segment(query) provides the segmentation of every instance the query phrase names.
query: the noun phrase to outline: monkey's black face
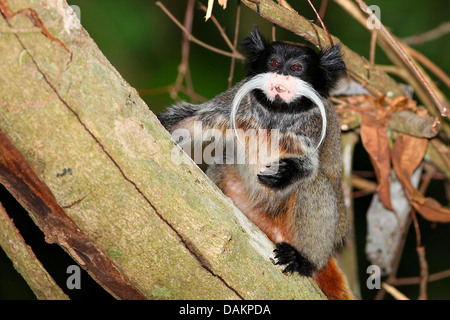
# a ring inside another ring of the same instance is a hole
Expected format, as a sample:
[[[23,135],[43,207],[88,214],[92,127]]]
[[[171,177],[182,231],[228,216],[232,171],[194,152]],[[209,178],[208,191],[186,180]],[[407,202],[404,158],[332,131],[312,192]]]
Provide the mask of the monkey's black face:
[[[299,45],[295,45],[282,42],[274,42],[269,45],[266,57],[261,56],[256,62],[253,69],[257,73],[272,72],[280,75],[296,77],[310,84],[315,88],[320,84],[319,77],[321,73],[317,69],[319,62],[319,58],[318,54],[308,47]]]
[[[308,47],[280,42],[273,42],[268,47],[265,56],[261,56],[255,63],[254,68],[257,74],[270,72],[271,76],[267,79],[269,79],[268,89],[265,93],[270,102],[290,103],[301,97],[296,92],[301,84],[296,79],[302,80],[319,92],[323,89],[321,85],[320,72],[317,67],[319,63],[319,58],[318,54]]]
[[[324,51],[317,53],[308,46],[277,41],[269,43],[261,36],[256,26],[255,29],[242,43],[242,48],[247,51],[248,55],[247,62],[249,78],[261,74],[269,74],[267,78],[267,84],[256,94],[260,97],[266,98],[271,102],[289,104],[302,98],[304,90],[313,90],[325,98],[329,96],[329,92],[343,72],[345,71],[345,65],[340,55],[340,46],[336,45]],[[260,96],[262,92],[265,96]]]

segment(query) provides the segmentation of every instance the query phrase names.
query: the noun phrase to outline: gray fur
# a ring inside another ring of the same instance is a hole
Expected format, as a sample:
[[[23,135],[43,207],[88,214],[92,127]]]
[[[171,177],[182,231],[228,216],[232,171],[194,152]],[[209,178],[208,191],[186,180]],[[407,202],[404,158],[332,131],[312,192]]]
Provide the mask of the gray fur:
[[[258,181],[256,167],[249,164],[215,164],[208,167],[207,174],[220,187],[228,166],[232,166],[242,180],[246,182],[247,195],[249,202],[264,210],[270,215],[277,215],[282,214],[290,195],[295,191],[296,197],[295,217],[298,239],[298,243],[292,244],[301,254],[307,258],[318,268],[323,267],[336,248],[343,244],[348,229],[345,209],[340,182],[341,178],[341,163],[339,122],[332,105],[328,100],[324,100],[328,124],[326,137],[317,154],[311,155],[310,164],[311,175],[307,178],[297,182],[282,190],[269,188]],[[237,113],[237,119],[252,118],[261,128],[278,129],[283,133],[291,133],[307,144],[312,148],[319,142],[321,134],[321,116],[318,108],[312,108],[306,111],[292,114],[278,113],[272,113],[259,103],[253,94],[249,94],[247,99],[243,99]],[[237,90],[241,87],[242,82],[201,105],[194,105],[183,102],[172,107],[158,117],[164,126],[171,131],[181,123],[186,126],[193,121],[202,121],[203,129],[214,128],[220,123],[224,123],[227,128],[231,129],[230,116],[231,103]],[[301,154],[293,156],[301,157],[305,155]]]

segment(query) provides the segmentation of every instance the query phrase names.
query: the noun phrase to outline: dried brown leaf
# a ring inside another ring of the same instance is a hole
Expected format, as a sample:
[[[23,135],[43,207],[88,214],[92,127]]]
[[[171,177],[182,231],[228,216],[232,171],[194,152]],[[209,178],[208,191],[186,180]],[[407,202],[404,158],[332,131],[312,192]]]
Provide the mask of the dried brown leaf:
[[[402,184],[408,199],[417,212],[418,212],[427,220],[435,222],[450,222],[450,210],[441,206],[436,200],[426,197],[417,190],[414,187],[411,182],[411,176],[422,160],[425,154],[428,142],[428,139],[423,138],[419,138],[404,134],[400,134],[394,144],[392,152],[392,161],[393,167],[399,179]]]
[[[363,122],[361,126],[361,140],[370,157],[378,182],[378,196],[385,207],[392,210],[392,206],[390,198],[390,172],[391,168],[390,163],[390,156],[389,143],[386,129],[385,129],[375,117],[365,114],[363,117]]]

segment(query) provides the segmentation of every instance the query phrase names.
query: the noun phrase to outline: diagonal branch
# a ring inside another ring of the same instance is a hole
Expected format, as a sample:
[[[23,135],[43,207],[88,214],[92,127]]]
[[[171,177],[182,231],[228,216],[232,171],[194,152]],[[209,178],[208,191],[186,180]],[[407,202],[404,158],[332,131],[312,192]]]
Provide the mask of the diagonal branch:
[[[404,60],[404,53],[397,52],[397,50],[405,51],[406,45],[402,44],[397,46],[398,42],[389,32],[383,25],[383,31],[373,30],[379,34],[378,39],[380,40],[380,44],[386,53],[394,63],[408,72],[409,78],[418,96],[427,107],[432,114],[436,113],[436,108],[441,114],[446,113],[448,102],[445,97],[432,82],[428,80],[430,78],[416,65],[405,68],[405,64],[412,59]],[[366,18],[363,13],[363,10],[359,9],[358,6],[351,1],[343,0],[334,0],[362,25],[367,28],[366,22]],[[447,126],[443,126],[443,129],[449,132],[450,128]],[[421,79],[425,79],[425,84],[421,82]],[[417,69],[420,74],[418,79]],[[378,25],[382,26],[381,21]],[[374,15],[373,19],[377,19]]]
[[[440,99],[433,90],[421,71],[420,71],[415,63],[404,49],[402,44],[392,35],[375,15],[373,15],[373,19],[380,25],[380,33],[394,50],[397,55],[403,60],[415,78],[417,78],[422,84],[435,104],[435,106],[443,117],[449,117],[450,111],[448,104]],[[364,12],[370,12],[370,10],[363,0],[356,0]]]

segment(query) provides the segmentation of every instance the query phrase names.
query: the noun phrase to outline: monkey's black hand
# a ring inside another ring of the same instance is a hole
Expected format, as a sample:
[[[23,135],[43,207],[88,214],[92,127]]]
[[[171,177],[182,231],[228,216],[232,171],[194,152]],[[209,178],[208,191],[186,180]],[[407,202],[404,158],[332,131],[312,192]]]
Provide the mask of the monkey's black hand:
[[[302,275],[307,276],[311,276],[312,272],[315,270],[315,266],[306,258],[301,255],[294,247],[289,244],[285,242],[281,242],[276,244],[276,249],[274,250],[276,262],[277,265],[286,265],[285,270],[284,268],[283,273],[290,273],[297,272]]]
[[[303,177],[307,176],[309,174],[309,170],[307,170],[303,160],[296,158],[284,158],[286,159],[281,159],[277,162],[273,163],[270,165],[266,166],[266,169],[261,171],[258,175],[258,179],[264,184],[270,187],[279,189],[284,188]]]

